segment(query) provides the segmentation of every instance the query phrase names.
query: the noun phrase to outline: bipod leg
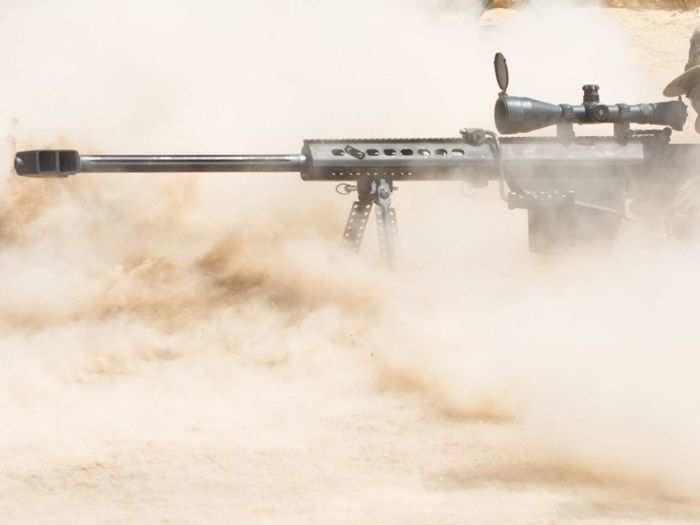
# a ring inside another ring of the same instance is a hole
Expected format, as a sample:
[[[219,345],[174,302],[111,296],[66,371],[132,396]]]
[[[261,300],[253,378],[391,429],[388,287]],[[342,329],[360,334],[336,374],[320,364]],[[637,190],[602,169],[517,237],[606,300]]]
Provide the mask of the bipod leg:
[[[380,179],[377,183],[375,200],[377,205],[376,212],[377,229],[380,252],[385,259],[387,266],[392,267],[395,259],[398,241],[398,229],[396,213],[395,209],[391,207],[391,194],[393,190],[392,183],[384,179]]]
[[[358,193],[358,199],[352,205],[346,224],[343,237],[344,242],[354,251],[359,251],[373,205],[372,185],[370,181],[359,180],[357,189]]]

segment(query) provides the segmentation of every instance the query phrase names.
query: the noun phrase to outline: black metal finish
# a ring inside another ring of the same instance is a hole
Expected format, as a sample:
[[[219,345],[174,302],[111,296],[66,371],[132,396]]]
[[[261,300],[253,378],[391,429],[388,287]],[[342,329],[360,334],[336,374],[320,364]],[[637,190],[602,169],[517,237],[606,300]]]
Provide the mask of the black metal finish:
[[[152,172],[300,172],[305,168],[306,158],[301,154],[289,155],[81,155],[75,150],[32,150],[19,152],[15,155],[15,169],[18,175],[38,177],[63,177],[79,173],[132,172],[141,173]]]
[[[687,119],[687,107],[681,100],[673,101],[632,105],[622,104],[609,105],[599,104],[598,85],[585,85],[584,90],[584,97],[582,105],[554,104],[524,97],[499,96],[494,109],[494,115],[496,126],[499,132],[505,134],[526,133],[554,125],[566,123],[575,124],[630,123],[669,126],[675,130],[681,131]]]
[[[18,152],[15,156],[14,166],[17,174],[30,177],[65,177],[80,171],[80,156],[78,152],[74,150],[30,150],[28,151]]]
[[[85,172],[298,172],[304,168],[307,159],[302,155],[294,155],[122,155],[84,155],[80,157],[80,171]]]

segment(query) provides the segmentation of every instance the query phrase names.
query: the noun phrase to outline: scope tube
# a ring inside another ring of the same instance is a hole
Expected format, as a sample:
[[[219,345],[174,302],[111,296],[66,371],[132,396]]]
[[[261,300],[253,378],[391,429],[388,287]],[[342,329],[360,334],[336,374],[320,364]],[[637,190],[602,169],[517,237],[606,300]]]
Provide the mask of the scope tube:
[[[502,96],[497,100],[494,110],[494,116],[498,132],[505,134],[526,133],[561,123],[593,124],[600,123],[630,123],[669,126],[678,131],[682,130],[687,118],[687,106],[681,101],[674,101],[633,105],[619,104],[613,105],[593,104],[573,105],[563,104],[557,105],[523,97]]]

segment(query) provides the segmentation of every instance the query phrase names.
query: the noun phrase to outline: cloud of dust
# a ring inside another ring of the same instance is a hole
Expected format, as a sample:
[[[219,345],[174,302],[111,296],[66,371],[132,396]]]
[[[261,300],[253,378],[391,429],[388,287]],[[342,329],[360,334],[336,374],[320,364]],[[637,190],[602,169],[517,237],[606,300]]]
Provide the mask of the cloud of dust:
[[[381,388],[417,388],[448,416],[513,425],[513,438],[500,462],[476,470],[482,478],[537,477],[537,472],[583,472],[615,484],[647,487],[665,497],[692,497],[700,490],[700,426],[695,416],[698,393],[694,313],[696,248],[655,241],[633,231],[606,252],[582,250],[547,259],[527,254],[524,214],[506,212],[491,190],[464,199],[455,184],[402,186],[396,200],[402,231],[403,266],[391,276],[382,271],[372,245],[361,258],[351,258],[336,244],[349,204],[324,184],[304,184],[291,176],[179,175],[86,175],[59,181],[19,180],[4,169],[0,179],[1,350],[7,361],[1,379],[11,394],[2,408],[21,424],[4,438],[17,454],[30,434],[47,431],[38,395],[49,397],[67,384],[107,381],[147,362],[232,352],[243,365],[311,367],[331,381],[345,374],[340,365],[369,351],[376,357],[367,366]],[[502,50],[510,60],[512,93],[556,102],[579,101],[581,84],[599,82],[604,101],[657,99],[662,85],[645,77],[643,69],[630,61],[628,43],[602,10],[574,8],[566,2],[531,2],[528,9],[478,18],[478,6],[460,8],[437,1],[368,2],[125,2],[103,25],[104,10],[97,3],[48,1],[40,13],[20,2],[8,2],[7,17],[0,20],[0,41],[15,54],[0,88],[0,120],[5,128],[2,163],[9,168],[15,148],[63,145],[93,152],[298,152],[302,138],[345,136],[453,136],[464,126],[492,127],[491,110],[497,90],[492,74],[492,53]],[[86,413],[100,419],[100,408],[71,397],[75,429]],[[32,33],[15,21],[31,19]]]

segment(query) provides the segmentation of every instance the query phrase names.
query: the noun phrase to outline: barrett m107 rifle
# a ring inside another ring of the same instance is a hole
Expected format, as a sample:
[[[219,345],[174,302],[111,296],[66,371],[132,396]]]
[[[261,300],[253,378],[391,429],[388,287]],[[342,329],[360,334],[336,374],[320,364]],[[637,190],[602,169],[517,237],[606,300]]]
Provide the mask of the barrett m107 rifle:
[[[582,105],[558,105],[508,95],[509,74],[505,58],[499,52],[493,62],[500,91],[494,112],[497,130],[504,135],[528,132],[554,125],[558,127],[556,137],[503,137],[484,129],[463,129],[457,138],[435,138],[305,140],[300,154],[280,155],[85,155],[73,150],[34,150],[18,152],[14,158],[17,175],[36,177],[61,177],[90,172],[299,172],[304,181],[332,181],[340,194],[358,193],[346,223],[343,239],[354,249],[359,248],[374,205],[381,249],[390,261],[396,251],[397,221],[391,198],[397,182],[460,180],[480,188],[493,181],[498,183],[501,195],[510,209],[527,210],[530,248],[534,251],[544,251],[574,241],[613,236],[625,215],[629,197],[658,197],[669,206],[682,183],[690,177],[691,155],[700,154],[700,146],[670,143],[672,129],[682,130],[687,117],[687,108],[681,100],[637,105],[602,105],[599,100],[598,85],[585,85]],[[576,137],[573,124],[613,123],[614,133],[607,137]],[[649,124],[661,127],[633,131],[630,124]]]

